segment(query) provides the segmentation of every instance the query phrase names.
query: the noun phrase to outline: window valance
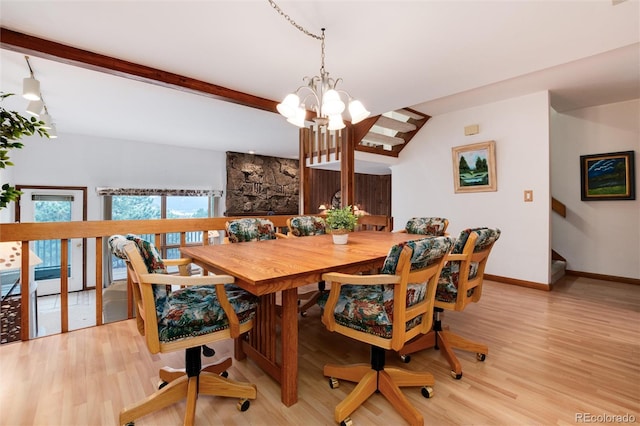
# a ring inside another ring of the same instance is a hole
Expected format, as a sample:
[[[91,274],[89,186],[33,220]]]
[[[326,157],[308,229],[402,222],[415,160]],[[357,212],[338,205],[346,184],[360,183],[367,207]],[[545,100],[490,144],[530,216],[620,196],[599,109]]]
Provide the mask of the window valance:
[[[97,194],[103,196],[180,196],[184,197],[195,196],[202,197],[200,196],[221,197],[223,193],[223,190],[198,189],[160,189],[138,188],[124,188],[102,187],[96,187]]]

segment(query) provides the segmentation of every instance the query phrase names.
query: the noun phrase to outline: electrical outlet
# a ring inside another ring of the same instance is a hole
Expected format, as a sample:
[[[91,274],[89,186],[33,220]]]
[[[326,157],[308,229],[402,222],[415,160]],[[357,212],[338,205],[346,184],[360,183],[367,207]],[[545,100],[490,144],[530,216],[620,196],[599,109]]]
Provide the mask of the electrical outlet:
[[[533,191],[531,190],[525,190],[524,193],[524,201],[527,202],[532,202],[533,200]]]

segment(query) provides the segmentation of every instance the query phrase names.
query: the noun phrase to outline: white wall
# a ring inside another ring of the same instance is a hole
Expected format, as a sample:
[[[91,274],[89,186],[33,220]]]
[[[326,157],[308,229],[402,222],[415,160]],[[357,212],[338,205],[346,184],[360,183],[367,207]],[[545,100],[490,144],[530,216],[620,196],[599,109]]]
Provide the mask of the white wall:
[[[550,216],[549,147],[549,93],[544,91],[525,96],[432,117],[400,154],[400,163],[392,168],[392,213],[396,230],[402,228],[408,219],[414,216],[439,216],[448,218],[450,222],[448,230],[455,238],[463,228],[484,226],[501,228],[502,233],[488,261],[486,272],[493,275],[543,284],[550,283]],[[491,140],[496,141],[497,192],[454,193],[452,157],[451,148]],[[480,133],[472,136],[464,136],[464,127],[471,124],[479,124]],[[524,203],[523,190],[533,190],[533,202]]]
[[[636,100],[577,110],[562,114],[552,113],[551,119],[552,161],[552,195],[567,206],[567,218],[552,215],[553,239],[553,248],[567,260],[569,270],[640,279],[640,168],[640,100]],[[581,201],[580,155],[635,150],[635,175],[636,201]]]
[[[24,138],[24,149],[12,150],[10,156],[15,165],[10,172],[2,174],[3,183],[5,178],[13,185],[87,186],[87,220],[102,220],[103,199],[96,194],[96,187],[148,188],[171,189],[226,189],[226,153],[128,141],[99,139],[87,136],[61,134],[58,139],[44,139],[37,137]],[[14,202],[1,211],[0,223],[14,222]],[[94,285],[95,261],[90,255],[87,266],[88,286]],[[89,252],[96,250],[90,240]],[[224,200],[223,196],[220,211],[224,211]]]
[[[24,138],[24,149],[12,150],[11,157],[13,163],[11,184],[25,185],[86,186],[88,190],[88,220],[102,220],[102,199],[96,194],[95,187],[206,189],[226,189],[226,154],[222,152],[185,148],[163,145],[107,139],[76,135],[61,135],[56,139],[45,139],[37,137]],[[1,218],[3,222],[13,221],[13,202],[9,208],[11,217]],[[220,210],[224,212],[224,196]]]

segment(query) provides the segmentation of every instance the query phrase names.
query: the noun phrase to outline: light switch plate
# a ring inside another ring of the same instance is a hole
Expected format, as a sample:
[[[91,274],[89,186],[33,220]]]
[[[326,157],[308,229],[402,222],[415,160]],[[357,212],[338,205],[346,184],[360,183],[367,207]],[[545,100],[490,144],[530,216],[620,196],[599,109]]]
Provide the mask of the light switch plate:
[[[533,200],[533,191],[531,190],[525,190],[524,193],[524,201],[527,202],[532,202]]]

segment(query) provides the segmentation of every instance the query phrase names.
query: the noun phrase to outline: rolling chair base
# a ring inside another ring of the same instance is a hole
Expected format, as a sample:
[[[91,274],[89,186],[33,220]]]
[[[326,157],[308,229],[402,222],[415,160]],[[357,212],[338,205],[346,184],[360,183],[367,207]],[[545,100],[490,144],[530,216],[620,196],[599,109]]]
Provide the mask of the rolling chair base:
[[[352,391],[344,400],[337,405],[334,415],[336,422],[343,424],[349,424],[349,415],[361,405],[375,392],[379,392],[387,399],[400,415],[412,425],[424,425],[423,415],[413,406],[402,392],[399,387],[412,386],[423,386],[422,395],[427,398],[431,397],[433,393],[431,387],[435,382],[433,374],[425,372],[416,372],[392,367],[384,368],[384,361],[385,351],[380,348],[372,347],[371,364],[333,365],[324,365],[323,374],[330,378],[330,385],[333,389],[339,386],[337,379],[341,379],[358,383]]]

